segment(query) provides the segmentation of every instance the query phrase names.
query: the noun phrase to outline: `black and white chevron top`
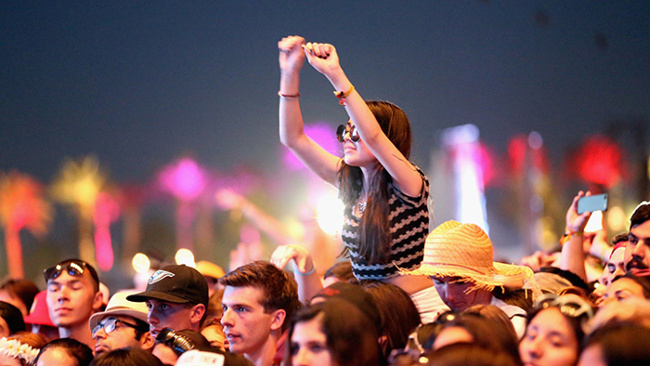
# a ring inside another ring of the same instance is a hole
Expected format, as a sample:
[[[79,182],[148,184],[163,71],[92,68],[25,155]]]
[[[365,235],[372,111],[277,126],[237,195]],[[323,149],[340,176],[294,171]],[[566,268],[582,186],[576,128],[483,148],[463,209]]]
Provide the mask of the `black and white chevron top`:
[[[392,238],[389,263],[369,265],[366,258],[361,257],[358,251],[358,230],[360,219],[354,213],[354,205],[346,206],[344,210],[344,222],[342,232],[342,239],[349,253],[354,275],[360,280],[382,280],[398,276],[399,269],[412,270],[418,268],[423,258],[425,240],[429,232],[429,213],[427,203],[429,195],[429,183],[427,177],[420,169],[416,167],[424,182],[422,191],[419,197],[408,197],[390,182],[388,186],[390,212],[389,217],[391,224],[390,229]]]

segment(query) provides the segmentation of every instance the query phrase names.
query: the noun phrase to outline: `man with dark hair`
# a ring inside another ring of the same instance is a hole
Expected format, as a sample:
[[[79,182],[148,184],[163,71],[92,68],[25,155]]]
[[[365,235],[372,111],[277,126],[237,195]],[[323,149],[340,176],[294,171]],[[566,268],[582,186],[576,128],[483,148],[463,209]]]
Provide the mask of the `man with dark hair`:
[[[204,320],[208,304],[208,286],[204,277],[194,268],[184,265],[168,265],[153,273],[149,280],[145,291],[128,296],[127,300],[135,302],[145,302],[148,309],[148,315],[147,320],[150,326],[151,335],[155,337],[162,329],[167,328],[177,331],[187,329],[199,332]]]
[[[229,345],[231,352],[242,354],[256,366],[266,366],[278,364],[282,360],[286,338],[286,331],[293,315],[300,307],[300,302],[298,298],[297,285],[293,278],[270,262],[258,260],[248,264],[241,266],[219,279],[219,283],[225,287],[222,301],[223,309],[223,316],[221,320]]]
[[[45,270],[44,275],[47,286],[47,293],[46,300],[50,317],[53,323],[58,327],[60,338],[72,338],[91,347],[95,345],[88,325],[88,321],[92,314],[102,306],[103,296],[99,288],[99,280],[96,270],[89,264],[84,261],[76,259],[67,259],[52,267]]]
[[[650,268],[650,202],[643,202],[637,206],[630,219],[630,229],[628,235],[628,243],[625,252],[625,268],[628,273],[637,274],[641,272],[646,271]]]
[[[149,331],[149,325],[147,322],[148,310],[145,304],[130,301],[126,299],[127,294],[123,292],[119,292],[112,296],[105,311],[97,313],[90,317],[89,322],[89,326],[92,335],[96,342],[94,349],[95,356],[115,350],[123,348],[138,348],[151,351],[154,345],[154,340]]]

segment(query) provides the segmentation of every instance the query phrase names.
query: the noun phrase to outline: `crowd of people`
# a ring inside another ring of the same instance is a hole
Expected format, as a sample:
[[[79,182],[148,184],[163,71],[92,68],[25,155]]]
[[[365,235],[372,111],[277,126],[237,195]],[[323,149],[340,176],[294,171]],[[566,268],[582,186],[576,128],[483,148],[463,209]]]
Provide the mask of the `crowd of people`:
[[[150,275],[145,291],[117,291],[109,298],[93,265],[78,259],[67,259],[43,271],[47,287],[43,292],[27,279],[7,279],[0,288],[0,364],[5,365],[361,365],[491,365],[495,366],[646,365],[650,358],[650,203],[642,202],[630,216],[629,231],[608,239],[605,231],[595,234],[584,231],[591,212],[577,213],[578,201],[592,192],[579,192],[567,209],[565,234],[553,253],[536,253],[516,265],[494,261],[493,244],[485,231],[475,224],[447,221],[430,230],[429,182],[423,171],[409,161],[411,134],[408,118],[400,108],[386,101],[365,101],[342,70],[335,47],[329,44],[311,43],[296,35],[279,41],[280,86],[279,129],[281,142],[292,150],[315,174],[338,188],[346,216],[341,234],[345,249],[339,261],[326,268],[316,268],[318,254],[297,243],[279,246],[268,260],[254,260],[225,273],[216,265],[201,261],[196,267],[170,264],[162,266]],[[299,75],[305,61],[331,81],[336,97],[349,116],[347,124],[339,126],[337,137],[343,145],[343,157],[329,154],[305,134],[300,106]]]

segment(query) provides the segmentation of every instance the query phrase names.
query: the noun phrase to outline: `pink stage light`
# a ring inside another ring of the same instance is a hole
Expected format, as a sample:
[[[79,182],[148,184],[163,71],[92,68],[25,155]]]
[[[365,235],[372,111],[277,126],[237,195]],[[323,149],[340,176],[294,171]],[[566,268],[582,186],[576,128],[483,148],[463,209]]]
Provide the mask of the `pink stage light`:
[[[305,133],[328,152],[335,155],[342,155],[341,145],[337,140],[335,131],[331,124],[332,123],[318,122],[311,125],[305,126]],[[286,167],[291,170],[296,170],[307,169],[304,165],[288,148],[284,147],[283,160]]]
[[[162,184],[165,189],[173,194],[182,201],[187,202],[192,201],[200,195],[206,187],[207,181],[206,174],[198,165],[195,161],[189,158],[183,158],[178,163],[167,168],[161,173],[160,178]]]
[[[109,272],[112,267],[114,262],[114,253],[112,247],[112,242],[110,232],[110,223],[116,221],[119,216],[120,211],[118,203],[109,193],[101,192],[97,198],[93,220],[94,218],[95,231],[94,235],[96,251],[96,256],[98,267],[103,271]]]

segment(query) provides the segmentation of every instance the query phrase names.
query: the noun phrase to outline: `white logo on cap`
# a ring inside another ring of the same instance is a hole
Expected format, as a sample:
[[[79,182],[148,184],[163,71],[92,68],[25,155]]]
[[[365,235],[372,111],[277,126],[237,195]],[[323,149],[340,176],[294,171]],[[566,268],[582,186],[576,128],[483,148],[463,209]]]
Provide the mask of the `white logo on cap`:
[[[164,279],[169,277],[170,278],[175,276],[175,274],[171,272],[163,270],[157,270],[150,278],[148,282],[150,285],[158,282]]]

